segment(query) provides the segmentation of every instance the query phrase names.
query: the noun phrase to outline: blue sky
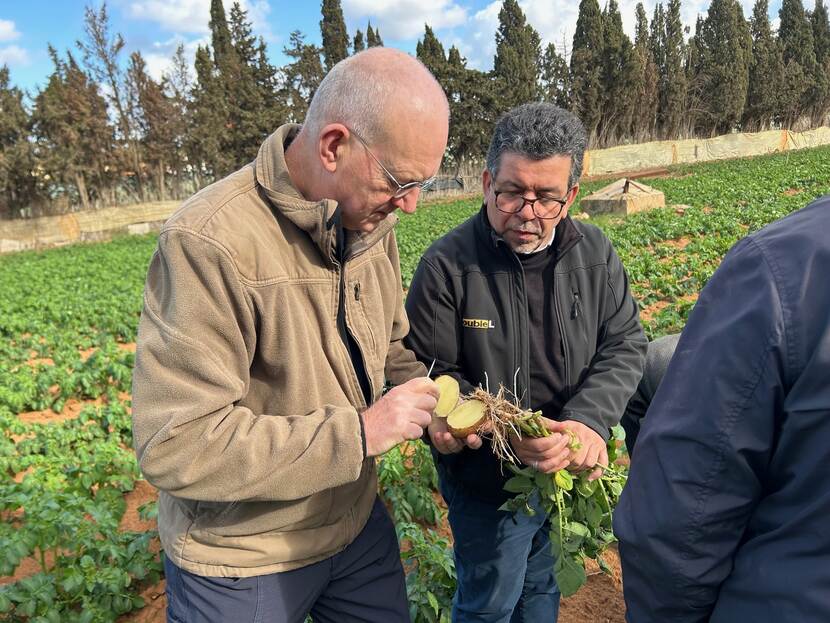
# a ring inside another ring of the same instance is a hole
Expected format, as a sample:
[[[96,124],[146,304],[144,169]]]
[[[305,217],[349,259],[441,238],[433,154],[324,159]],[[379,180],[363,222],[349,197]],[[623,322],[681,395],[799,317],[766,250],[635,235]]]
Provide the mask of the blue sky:
[[[425,23],[429,23],[447,48],[452,44],[457,45],[472,67],[490,70],[495,50],[494,36],[501,0],[340,0],[350,35],[358,28],[364,31],[368,21],[379,28],[385,44],[413,53]],[[84,5],[100,6],[101,0],[0,0],[0,63],[9,65],[12,83],[34,94],[45,82],[53,67],[46,50],[49,42],[61,52],[75,48],[75,41],[83,36]],[[158,77],[165,71],[177,45],[183,43],[191,58],[197,46],[207,41],[210,0],[110,0],[107,4],[113,30],[122,33],[126,42],[124,61],[134,49],[142,52],[152,74]],[[256,34],[264,36],[273,62],[280,66],[286,62],[282,50],[293,30],[302,30],[309,42],[319,43],[320,0],[242,0],[241,4],[247,9]],[[532,26],[539,31],[544,43],[552,42],[561,48],[564,41],[570,49],[578,8],[578,0],[519,0]],[[705,13],[710,0],[683,0],[681,17],[693,29],[698,13]],[[618,0],[626,30],[633,35],[635,0]],[[776,26],[781,0],[772,0],[769,11]],[[741,0],[746,16],[750,16],[753,0]],[[644,4],[650,18],[656,0],[645,0]],[[224,0],[227,12],[233,0]],[[813,1],[806,0],[806,7],[812,8]]]

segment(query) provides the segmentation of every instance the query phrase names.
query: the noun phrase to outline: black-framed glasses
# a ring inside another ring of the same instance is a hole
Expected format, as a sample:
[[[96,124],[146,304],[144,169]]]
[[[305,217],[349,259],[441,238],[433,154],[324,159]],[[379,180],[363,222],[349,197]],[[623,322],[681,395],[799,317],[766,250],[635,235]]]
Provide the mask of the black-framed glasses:
[[[369,147],[366,141],[353,129],[349,128],[350,132],[356,137],[370,155],[380,167],[391,183],[398,188],[392,193],[392,198],[397,199],[404,197],[417,187],[422,191],[428,191],[435,183],[438,176],[433,176],[422,181],[413,181],[401,185],[387,168],[375,155]]]
[[[495,204],[498,210],[505,213],[512,214],[521,212],[525,205],[529,204],[535,216],[541,219],[552,219],[557,218],[564,208],[567,203],[567,199],[558,198],[545,194],[541,194],[533,199],[526,198],[522,193],[511,191],[498,191],[494,190]],[[566,194],[571,192],[572,188],[569,188]]]

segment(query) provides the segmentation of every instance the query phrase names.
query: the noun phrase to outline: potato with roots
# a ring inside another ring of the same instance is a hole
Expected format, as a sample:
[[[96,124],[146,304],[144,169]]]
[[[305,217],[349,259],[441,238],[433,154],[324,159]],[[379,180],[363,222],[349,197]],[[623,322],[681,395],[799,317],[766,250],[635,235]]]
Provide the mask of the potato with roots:
[[[465,439],[468,435],[478,433],[484,428],[487,421],[486,405],[482,402],[476,399],[472,399],[463,402],[454,409],[447,417],[447,429],[456,439]]]

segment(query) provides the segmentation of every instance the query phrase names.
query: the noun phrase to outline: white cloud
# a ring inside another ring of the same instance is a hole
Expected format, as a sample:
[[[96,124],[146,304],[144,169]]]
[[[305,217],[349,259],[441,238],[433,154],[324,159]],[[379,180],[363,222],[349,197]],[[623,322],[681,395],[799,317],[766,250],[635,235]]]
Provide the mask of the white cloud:
[[[0,65],[18,66],[29,64],[30,60],[28,52],[24,49],[16,45],[8,45],[10,46],[0,47]]]
[[[383,39],[410,40],[420,37],[424,31],[424,25],[428,24],[434,29],[447,29],[462,25],[467,19],[467,10],[452,0],[388,0],[382,3],[375,0],[343,0],[342,6],[345,18],[349,24],[364,31],[367,21],[371,21],[373,26],[378,28]]]
[[[209,35],[186,41],[177,36],[163,42],[155,42],[150,50],[142,50],[142,55],[146,63],[148,73],[155,81],[160,81],[164,74],[169,74],[172,69],[172,62],[176,49],[180,44],[184,44],[184,52],[191,75],[191,79],[194,79],[193,69],[196,50],[198,46],[206,46],[209,42]]]
[[[177,0],[173,3],[169,0],[130,0],[125,3],[126,15],[131,18],[153,22],[168,32],[196,34],[203,34],[209,32],[210,10],[210,0]],[[270,8],[267,0],[240,0],[241,7],[247,11],[255,33],[271,38],[272,36],[267,18]],[[229,14],[232,2],[224,0],[226,18]]]
[[[20,37],[20,33],[16,29],[15,22],[8,20],[0,19],[0,41],[9,41],[18,39]]]

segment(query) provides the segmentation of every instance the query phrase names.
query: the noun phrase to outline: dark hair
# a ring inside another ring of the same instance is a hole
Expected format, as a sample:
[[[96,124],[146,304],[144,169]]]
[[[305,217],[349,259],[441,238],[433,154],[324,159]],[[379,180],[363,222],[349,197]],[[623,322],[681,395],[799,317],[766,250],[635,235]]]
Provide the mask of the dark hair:
[[[578,182],[582,172],[584,152],[587,146],[587,134],[581,121],[574,114],[549,103],[536,102],[523,104],[503,114],[497,122],[487,154],[486,165],[491,175],[496,178],[502,154],[506,152],[515,153],[533,160],[542,160],[558,155],[571,157],[571,168],[568,182],[570,187]]]

